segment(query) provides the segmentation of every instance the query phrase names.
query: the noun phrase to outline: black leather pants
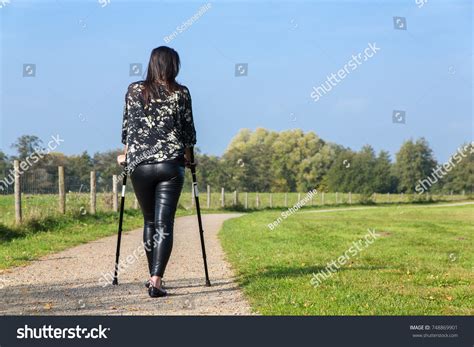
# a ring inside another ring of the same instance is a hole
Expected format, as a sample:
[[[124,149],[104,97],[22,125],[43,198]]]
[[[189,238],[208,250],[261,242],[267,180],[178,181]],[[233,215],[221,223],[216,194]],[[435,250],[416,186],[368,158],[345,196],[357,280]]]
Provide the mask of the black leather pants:
[[[178,162],[170,161],[158,163],[143,163],[137,166],[131,175],[132,182],[136,196],[141,208],[144,218],[144,230],[143,239],[149,267],[150,276],[158,276],[162,277],[171,254],[173,242],[173,231],[175,214],[178,202],[183,185],[184,179],[184,166]]]

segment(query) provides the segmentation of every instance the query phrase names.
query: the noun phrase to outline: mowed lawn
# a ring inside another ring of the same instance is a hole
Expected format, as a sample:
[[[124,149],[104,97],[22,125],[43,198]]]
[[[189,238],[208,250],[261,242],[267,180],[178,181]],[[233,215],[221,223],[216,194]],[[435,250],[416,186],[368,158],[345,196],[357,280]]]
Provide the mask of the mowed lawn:
[[[313,210],[303,209],[285,219],[272,231],[266,226],[280,216],[280,211],[257,212],[225,222],[220,237],[228,258],[238,275],[239,281],[253,308],[258,312],[266,315],[474,315],[474,254],[473,249],[474,205],[439,207],[432,205],[404,205],[400,206],[384,206],[360,210],[317,213]],[[316,287],[311,284],[312,274],[325,269],[328,263],[339,258],[356,242],[368,234],[368,229],[374,229],[379,236],[373,243],[350,258],[347,263]]]

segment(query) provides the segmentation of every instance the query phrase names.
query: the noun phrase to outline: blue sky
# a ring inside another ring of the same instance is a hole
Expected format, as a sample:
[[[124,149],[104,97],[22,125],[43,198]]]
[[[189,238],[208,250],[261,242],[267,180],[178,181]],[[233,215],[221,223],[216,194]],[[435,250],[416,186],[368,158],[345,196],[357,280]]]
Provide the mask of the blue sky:
[[[472,38],[472,4],[470,0],[382,1],[211,1],[211,6],[197,21],[167,44],[180,53],[183,66],[178,80],[191,89],[199,147],[205,153],[221,155],[238,129],[263,127],[278,131],[297,128],[315,132],[322,138],[357,150],[370,143],[377,151],[384,149],[394,154],[405,139],[423,137],[429,141],[437,159],[443,161],[463,143],[473,139]],[[112,0],[103,8],[100,1],[11,1],[0,9],[1,31],[1,82],[0,149],[11,154],[10,144],[21,134],[34,134],[45,140],[58,133],[65,141],[58,150],[68,154],[102,151],[119,147],[124,95],[128,84],[142,78],[129,75],[130,63],[141,63],[145,68],[152,48],[165,44],[164,38],[197,12],[207,2],[153,1],[141,2]],[[310,98],[312,88],[324,83],[327,76],[343,68],[353,55],[363,51],[369,43],[376,43],[380,51],[349,74],[316,103]],[[406,110],[406,124],[393,124],[392,110]],[[235,63],[248,63],[248,76],[235,77]],[[393,16],[406,17],[407,30],[394,30]],[[36,64],[35,77],[23,77],[23,64]]]

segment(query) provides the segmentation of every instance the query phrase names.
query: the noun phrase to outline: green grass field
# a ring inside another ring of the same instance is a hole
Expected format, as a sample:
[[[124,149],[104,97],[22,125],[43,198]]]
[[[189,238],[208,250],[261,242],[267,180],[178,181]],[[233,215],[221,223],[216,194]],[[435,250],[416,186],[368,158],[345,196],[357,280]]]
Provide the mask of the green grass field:
[[[257,193],[253,192],[247,193],[239,192],[236,207],[234,203],[234,193],[228,191],[224,197],[226,209],[244,209],[246,199],[248,210],[264,209],[288,206],[292,206],[305,197],[306,193],[272,193],[270,198],[270,193]],[[36,220],[54,216],[58,216],[59,202],[57,194],[22,194],[22,209],[24,220]],[[345,204],[351,203],[357,206],[361,201],[361,195],[353,193],[349,199],[349,193],[318,193],[312,200],[307,202],[307,206],[315,206]],[[71,192],[66,194],[66,208],[68,212],[75,214],[86,214],[89,209],[89,193],[77,193]],[[14,195],[0,195],[0,224],[10,226],[15,225]],[[408,203],[412,200],[418,198],[417,195],[399,194],[377,194],[372,197],[373,202],[382,204],[399,202]],[[200,196],[202,210],[213,211],[222,209],[221,196],[219,192],[212,191],[209,204],[208,204],[206,191],[201,191]],[[112,208],[112,193],[102,192],[97,194],[97,212],[110,212]],[[181,195],[179,203],[180,208],[186,210],[193,209],[191,192],[185,187]],[[465,201],[470,196],[458,195],[433,195],[432,200],[437,201]],[[133,192],[128,192],[126,198],[126,210],[133,210],[135,197]]]
[[[253,213],[226,222],[220,236],[225,251],[238,276],[240,284],[254,309],[263,315],[472,315],[474,311],[473,269],[474,263],[473,241],[474,221],[474,205],[450,207],[434,207],[430,205],[411,205],[389,206],[385,205],[361,210],[318,213],[305,208],[285,219],[272,231],[266,226],[280,216],[280,211],[266,211]],[[354,241],[361,239],[368,233],[368,229],[374,229],[379,236],[373,243],[350,258],[346,264],[315,288],[311,283],[312,277],[347,251]]]

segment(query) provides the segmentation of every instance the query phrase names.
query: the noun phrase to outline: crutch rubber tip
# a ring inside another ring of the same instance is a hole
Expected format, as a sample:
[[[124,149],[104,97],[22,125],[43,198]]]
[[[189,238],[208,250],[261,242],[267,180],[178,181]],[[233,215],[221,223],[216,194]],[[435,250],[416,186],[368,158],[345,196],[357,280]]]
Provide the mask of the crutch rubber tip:
[[[118,280],[115,278],[114,277],[112,284],[113,285],[118,285]]]
[[[211,284],[209,280],[206,280],[206,286],[209,287],[211,286]]]

